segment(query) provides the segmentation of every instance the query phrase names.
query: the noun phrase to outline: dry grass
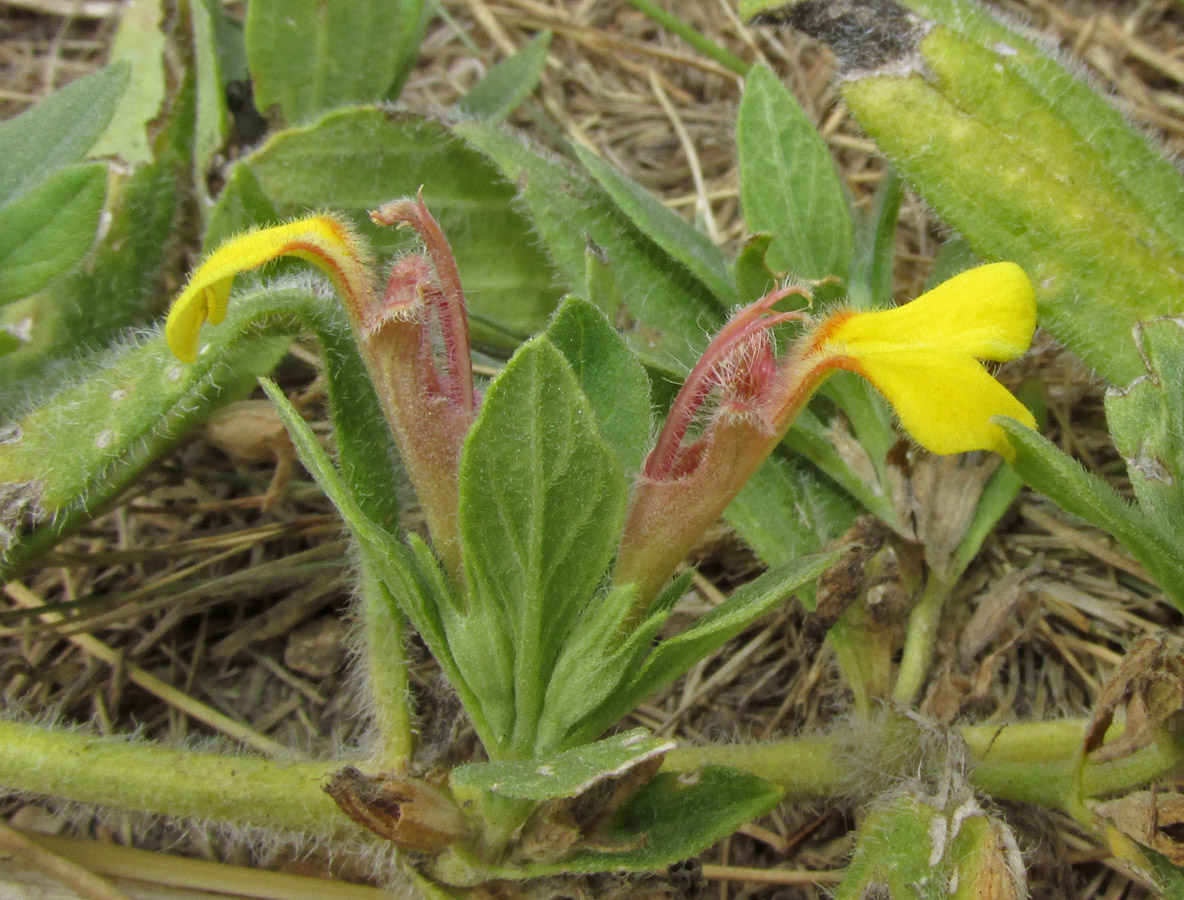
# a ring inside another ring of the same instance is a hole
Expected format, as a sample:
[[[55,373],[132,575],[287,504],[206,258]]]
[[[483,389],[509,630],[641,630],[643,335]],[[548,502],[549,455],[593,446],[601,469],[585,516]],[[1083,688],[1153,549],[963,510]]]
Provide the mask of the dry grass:
[[[345,543],[331,507],[301,472],[277,507],[262,511],[272,466],[229,457],[200,436],[154,468],[115,509],[57,548],[20,582],[7,585],[0,622],[0,685],[4,704],[91,722],[101,733],[140,728],[146,737],[178,743],[209,741],[213,735],[267,752],[278,744],[317,755],[357,740],[359,710],[344,667],[343,623],[349,616]],[[446,18],[435,21],[404,99],[412,106],[448,105],[490,65],[546,27],[556,32],[541,90],[518,124],[537,130],[544,114],[569,137],[594,149],[729,246],[742,237],[732,125],[741,89],[737,79],[622,3],[599,0],[445,0]],[[1139,634],[1178,622],[1134,563],[1108,537],[1076,524],[1041,498],[1025,495],[968,576],[947,623],[937,683],[926,702],[934,715],[989,721],[1086,713],[1126,645]],[[828,652],[801,638],[802,617],[791,611],[764,622],[635,714],[638,722],[663,733],[698,740],[761,738],[825,726],[846,704],[845,692]],[[1051,36],[1129,104],[1132,117],[1184,152],[1184,7],[1169,0],[1010,0],[1001,6]],[[710,897],[812,898],[824,896],[827,880],[809,874],[838,867],[851,847],[846,810],[782,808],[709,852],[700,876]],[[0,12],[0,115],[9,116],[102,62],[118,2],[20,0]],[[834,97],[830,55],[797,36],[741,27],[728,0],[670,0],[665,4],[734,54],[765,59],[785,78],[829,141],[855,198],[871,197],[883,166]],[[10,799],[0,809],[12,827],[60,835],[41,852],[108,876],[146,871],[143,863],[111,851],[97,859],[66,837],[148,847],[233,865],[260,865],[250,849],[216,834]],[[1066,820],[1016,811],[1039,897],[1144,897]],[[1047,384],[1052,437],[1097,472],[1122,485],[1123,469],[1104,430],[1098,386],[1072,360],[1047,344],[1024,365]],[[953,659],[957,633],[1003,575],[1022,570],[1028,576],[988,648],[959,670]],[[326,896],[328,886],[281,879],[306,874],[349,875],[347,862],[328,872],[315,856],[298,860],[283,850],[261,863],[281,876],[249,883],[227,868],[222,882],[249,896]],[[909,198],[902,214],[898,279],[902,296],[917,292],[941,235],[921,203]],[[708,549],[699,591],[704,606],[754,567],[749,554],[724,537]],[[448,735],[450,721],[432,663],[421,653],[414,676],[428,735]],[[71,603],[68,619],[30,618],[22,608],[46,601]],[[291,385],[311,381],[313,369],[296,360],[284,372]],[[211,890],[210,879],[185,882],[180,874],[171,891]],[[132,897],[142,888],[115,878]]]

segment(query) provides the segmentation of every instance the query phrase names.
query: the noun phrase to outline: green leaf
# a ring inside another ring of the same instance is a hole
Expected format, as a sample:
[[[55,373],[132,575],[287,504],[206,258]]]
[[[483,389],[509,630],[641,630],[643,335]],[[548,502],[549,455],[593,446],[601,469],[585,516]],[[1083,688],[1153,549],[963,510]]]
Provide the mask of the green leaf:
[[[1179,210],[1180,170],[1144,130],[1135,128],[1119,106],[1067,66],[1049,54],[1043,43],[1005,25],[988,10],[965,0],[902,0],[903,4],[970,39],[982,47],[999,51],[995,64],[1022,81],[1026,88],[1033,92],[1101,158],[1104,170],[1121,182],[1123,191],[1133,196],[1155,216],[1161,227],[1174,233],[1177,242],[1184,244],[1184,219]],[[1016,121],[1020,128],[1027,126],[1028,117]],[[1050,144],[1048,150],[1055,154],[1057,150]]]
[[[84,377],[56,392],[18,418],[6,441],[0,442],[0,576],[5,577],[112,501],[142,469],[170,448],[217,404],[242,395],[253,387],[255,376],[269,370],[282,355],[287,343],[271,340],[276,331],[291,333],[292,321],[261,301],[234,303],[223,325],[209,337],[208,349],[193,367],[176,361],[159,333],[109,351],[88,363]]]
[[[1117,538],[1139,561],[1179,608],[1184,609],[1184,549],[1181,545],[1179,533],[1165,533],[1156,527],[1151,520],[1121,498],[1109,485],[1090,473],[1041,435],[1013,420],[995,416],[992,421],[1001,426],[1017,455],[1012,466],[1028,485],[1051,499],[1063,509],[1102,529]]]
[[[801,557],[768,572],[738,589],[724,602],[699,619],[678,635],[664,639],[650,654],[620,707],[630,709],[677,678],[754,622],[786,601],[793,592],[812,582],[841,556],[840,550]]]
[[[116,64],[73,82],[49,98],[16,117],[0,123],[0,157],[5,161],[0,170],[0,203],[5,203],[38,184],[59,168],[80,161],[107,125],[129,80],[129,67],[125,64]]]
[[[777,275],[769,266],[766,258],[775,235],[764,232],[750,235],[744,242],[734,264],[734,275],[740,302],[747,304],[758,300],[776,288],[780,282]]]
[[[673,258],[683,265],[709,289],[723,305],[735,304],[738,300],[735,283],[721,250],[704,235],[667,207],[662,202],[590,150],[575,143],[573,148],[584,166],[607,192],[631,222]]]
[[[1127,471],[1141,508],[1165,534],[1184,535],[1184,370],[1184,321],[1178,318],[1150,320],[1136,326],[1135,337],[1148,372],[1122,390],[1110,389],[1105,396],[1107,423],[1117,447],[1127,464]]]
[[[623,298],[622,312],[629,320],[622,332],[636,350],[662,358],[688,372],[706,343],[706,334],[722,322],[721,310],[708,288],[628,220],[609,196],[586,172],[531,146],[518,137],[484,122],[458,122],[453,130],[494,162],[510,182],[518,186],[520,199],[552,260],[573,291],[586,284],[588,241],[596,245],[610,264]]]
[[[596,413],[602,434],[616,452],[626,472],[634,473],[639,470],[652,442],[648,377],[619,334],[610,326],[603,313],[586,300],[570,297],[561,306],[546,333],[548,338],[570,363],[580,386]]]
[[[95,238],[107,188],[107,167],[101,163],[70,166],[60,169],[37,187],[0,208],[0,305],[32,295],[79,264],[89,252]]]
[[[874,215],[868,220],[865,233],[861,235],[861,246],[853,266],[849,295],[853,303],[859,308],[887,308],[892,306],[893,296],[892,292],[897,228],[900,207],[904,193],[904,182],[890,169],[886,174],[879,191]],[[856,296],[866,292],[866,297]]]
[[[94,146],[91,156],[115,156],[130,164],[144,163],[154,159],[148,127],[162,114],[168,92],[165,58],[168,41],[164,32],[165,10],[163,0],[133,0],[124,6],[111,48],[111,59],[125,61],[130,66],[131,78],[108,126]]]
[[[522,346],[490,386],[462,452],[460,471],[460,519],[466,580],[472,601],[500,611],[515,633],[515,747],[522,751],[533,745],[545,685],[564,638],[584,606],[592,598],[614,554],[625,510],[626,490],[622,467],[597,427],[595,415],[566,359],[548,341],[539,337]],[[457,635],[454,640],[483,641],[482,634]]]
[[[233,236],[251,228],[279,224],[283,218],[265,193],[249,165],[240,163],[231,167],[226,183],[210,216],[203,240],[202,249],[203,254],[211,253],[226,240]]]
[[[599,782],[622,775],[641,764],[665,753],[676,745],[672,740],[652,737],[645,728],[637,728],[608,738],[551,756],[526,760],[511,760],[463,765],[453,770],[450,781],[457,787],[491,792],[510,798],[538,801],[575,797],[586,792]]]
[[[1123,338],[1138,320],[1184,311],[1184,242],[1151,202],[1128,189],[1110,155],[1078,130],[1083,123],[1066,121],[1054,103],[1008,66],[1018,37],[980,46],[941,26],[930,31],[920,46],[934,81],[915,75],[890,75],[846,80],[841,88],[850,108],[892,163],[947,223],[967,238],[975,252],[987,259],[1011,259],[1026,269],[1036,288],[1041,324],[1113,383],[1127,383],[1142,370],[1133,343]],[[1157,170],[1153,159],[1146,153],[1127,159],[1121,171]],[[1178,197],[1182,185],[1176,172],[1173,187],[1164,186],[1160,197]]]
[[[319,0],[254,0],[248,5],[245,33],[248,61],[254,83],[256,104],[265,114],[275,105],[286,123],[298,124],[334,108],[383,100],[406,65],[407,48],[402,43],[406,26],[403,3],[390,0],[335,0],[330,4]]]
[[[395,197],[413,195],[422,184],[426,202],[452,245],[473,317],[493,320],[500,330],[473,325],[474,339],[506,347],[518,342],[507,340],[506,331],[519,335],[533,334],[544,328],[560,294],[554,270],[524,217],[514,208],[515,189],[485,157],[454,137],[441,123],[428,118],[373,108],[358,108],[331,113],[312,125],[280,132],[239,164],[250,170],[263,193],[282,217],[296,216],[331,202],[335,209],[350,212],[381,258],[408,246],[405,232],[371,225],[366,212]]]
[[[632,677],[646,654],[669,610],[665,609],[627,631],[625,624],[637,600],[637,586],[630,584],[613,589],[587,606],[562,647],[548,684],[536,747],[543,752],[574,746],[597,737],[624,715],[612,699]]]
[[[515,53],[490,69],[457,103],[457,108],[464,114],[494,122],[503,122],[537,86],[545,67],[547,54],[552,36],[550,31],[542,31]]]
[[[508,700],[506,678],[495,678],[498,655],[488,627],[479,627],[483,667],[475,669],[470,664],[467,671],[479,677],[466,679],[466,658],[454,654],[454,647],[461,655],[470,652],[478,641],[458,642],[448,632],[447,619],[456,622],[457,604],[431,551],[415,534],[408,537],[410,548],[404,547],[394,535],[371,518],[362,504],[367,501],[332,463],[315,434],[275,384],[264,378],[260,380],[286,427],[302,463],[336,507],[356,541],[363,560],[392,603],[407,616],[453,685],[487,750],[495,753],[510,722],[499,722],[499,716],[512,720],[512,705]],[[349,436],[349,423],[343,422],[339,440]],[[470,620],[463,624],[485,626],[497,623]]]
[[[690,776],[669,772],[659,773],[620,808],[598,835],[603,844],[627,848],[615,851],[580,850],[554,867],[560,871],[593,872],[614,870],[641,871],[661,868],[695,855],[734,832],[737,828],[769,811],[782,799],[782,789],[760,778],[723,767],[709,766]]]
[[[726,520],[766,565],[777,566],[817,550],[850,527],[857,510],[848,498],[783,456],[775,454],[770,456],[747,483],[725,511]]]
[[[391,101],[397,100],[407,79],[417,62],[421,46],[429,24],[436,12],[436,5],[426,0],[399,0],[400,25],[396,41],[395,77],[388,89],[386,100]]]
[[[202,213],[207,213],[209,200],[206,174],[226,141],[229,126],[225,91],[217,46],[220,21],[225,15],[221,4],[215,0],[189,0],[189,29],[193,59],[192,64],[195,82],[195,97],[193,153],[194,182],[203,200]]]
[[[737,132],[742,204],[747,228],[752,232],[768,232],[775,235],[767,260],[774,269],[789,271],[800,278],[819,279],[832,275],[847,279],[853,251],[853,226],[844,190],[827,147],[792,95],[769,68],[758,65],[750,69],[738,115]]]

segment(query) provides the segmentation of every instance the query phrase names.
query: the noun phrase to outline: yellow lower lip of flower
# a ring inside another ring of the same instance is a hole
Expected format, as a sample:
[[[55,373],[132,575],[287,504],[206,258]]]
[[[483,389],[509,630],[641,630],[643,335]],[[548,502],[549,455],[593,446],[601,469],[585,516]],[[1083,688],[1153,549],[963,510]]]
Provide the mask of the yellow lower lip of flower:
[[[1036,321],[1035,295],[1026,274],[1013,263],[995,263],[968,270],[902,307],[874,312],[839,312],[824,322],[815,335],[813,349],[820,367],[853,370],[874,385],[895,410],[904,429],[924,448],[941,455],[977,450],[992,450],[1011,460],[1013,452],[1001,429],[989,421],[996,415],[1007,416],[1035,428],[1034,416],[984,368],[979,359],[1004,361],[1022,355],[1030,344]]]
[[[370,298],[369,252],[365,243],[345,221],[328,214],[321,214],[282,225],[249,231],[226,241],[197,268],[171,307],[165,327],[166,340],[174,354],[184,362],[195,363],[199,352],[199,332],[205,320],[217,325],[224,318],[234,277],[285,255],[308,260],[326,273],[348,304],[361,308]]]

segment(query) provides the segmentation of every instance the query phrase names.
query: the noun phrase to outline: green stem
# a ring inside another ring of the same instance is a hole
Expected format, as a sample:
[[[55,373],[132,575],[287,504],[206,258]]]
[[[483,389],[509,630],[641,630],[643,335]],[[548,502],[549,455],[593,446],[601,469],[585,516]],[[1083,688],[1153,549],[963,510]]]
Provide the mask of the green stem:
[[[1001,800],[1009,800],[1073,812],[1081,807],[1081,791],[1086,798],[1103,796],[1145,785],[1184,762],[1184,746],[1163,742],[1147,746],[1124,758],[1100,763],[1087,762],[1080,781],[1077,775],[1078,755],[1088,722],[1084,719],[997,726],[974,725],[960,729],[970,751],[973,768],[969,779],[975,788]],[[878,726],[879,731],[838,729],[829,734],[750,745],[679,746],[665,757],[666,769],[691,772],[704,765],[725,765],[760,776],[786,789],[786,799],[814,799],[848,791],[861,783],[878,784],[887,776],[909,777],[909,771],[894,771],[912,764],[912,759],[899,753],[900,741],[908,738],[900,730],[908,721],[893,717]],[[882,755],[874,752],[877,740],[884,748]],[[860,772],[862,766],[876,771]]]
[[[746,77],[750,64],[726,50],[674,15],[666,11],[651,0],[626,0],[629,4],[668,30],[677,35],[704,55],[718,63],[740,77]]]
[[[754,744],[706,745],[701,746],[685,745],[675,748],[664,759],[664,769],[680,772],[693,772],[707,765],[723,765],[755,774],[785,788],[786,799],[822,797],[832,794],[851,778],[848,761],[840,750],[847,737],[838,732],[830,734]]]
[[[286,763],[255,757],[199,753],[76,732],[53,730],[42,726],[0,720],[0,789],[61,797],[78,802],[188,819],[214,820],[239,826],[298,834],[311,839],[355,839],[369,835],[340,812],[332,799],[322,790],[322,783],[343,764],[331,761]]]
[[[409,684],[404,647],[404,623],[394,601],[363,556],[360,561],[359,590],[362,604],[361,617],[364,624],[363,656],[370,697],[374,708],[374,717],[381,743],[377,762],[380,772],[405,773],[410,763],[414,745],[409,698]]]
[[[950,591],[949,584],[935,575],[930,575],[919,601],[910,613],[903,653],[893,691],[893,700],[904,706],[910,706],[915,703],[930,669],[940,620]]]

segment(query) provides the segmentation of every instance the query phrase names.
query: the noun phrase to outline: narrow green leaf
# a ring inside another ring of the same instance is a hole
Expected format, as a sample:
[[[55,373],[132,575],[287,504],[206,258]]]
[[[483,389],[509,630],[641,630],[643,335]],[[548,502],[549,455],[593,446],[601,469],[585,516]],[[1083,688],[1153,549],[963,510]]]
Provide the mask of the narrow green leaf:
[[[738,115],[737,132],[742,204],[746,223],[750,232],[768,232],[776,235],[767,255],[773,269],[788,270],[800,278],[819,279],[832,275],[847,279],[853,251],[853,226],[845,194],[829,150],[792,95],[769,68],[759,65],[750,69]]]
[[[408,77],[418,61],[421,46],[429,24],[438,10],[435,3],[424,0],[398,0],[400,23],[398,33],[394,68],[396,76],[388,89],[387,100],[392,101],[397,100]]]
[[[505,347],[518,343],[505,334],[528,335],[542,330],[561,293],[553,268],[523,215],[514,206],[515,189],[483,155],[466,146],[440,123],[429,118],[369,107],[332,112],[314,124],[280,132],[240,164],[250,170],[262,191],[282,217],[301,215],[331,200],[335,209],[350,212],[381,258],[406,245],[406,232],[371,225],[366,212],[395,197],[413,195],[423,185],[425,200],[452,245],[474,319],[491,319],[499,329],[473,327],[474,339]]]
[[[663,754],[676,745],[672,740],[652,737],[644,728],[636,728],[612,737],[551,756],[531,759],[468,764],[454,769],[451,775],[451,783],[458,787],[492,792],[510,798],[539,801],[576,797],[608,778],[618,777],[641,764]]]
[[[111,49],[111,58],[130,64],[131,78],[108,126],[91,151],[93,156],[115,156],[130,164],[144,163],[154,159],[148,126],[162,114],[168,92],[165,58],[167,40],[164,29],[165,15],[163,0],[132,0],[124,5]]]
[[[121,62],[75,81],[52,96],[21,114],[0,124],[0,157],[5,161],[0,170],[0,204],[8,201],[39,183],[60,167],[80,161],[106,127],[128,83],[130,67]]]
[[[1179,608],[1184,609],[1184,551],[1178,533],[1166,534],[1157,529],[1150,519],[1126,502],[1106,483],[1089,473],[1078,463],[1036,432],[1008,418],[996,416],[993,420],[1003,428],[1017,456],[1012,466],[1028,485],[1051,499],[1063,509],[1108,532],[1123,544],[1139,561]]]
[[[768,566],[779,566],[805,554],[815,552],[832,539],[847,530],[857,511],[850,499],[819,480],[818,476],[801,468],[782,456],[775,453],[766,460],[725,511],[727,522]]]
[[[566,360],[546,339],[538,338],[522,346],[489,387],[477,420],[466,439],[460,466],[460,519],[466,579],[472,601],[500,610],[515,630],[515,747],[531,747],[543,702],[543,689],[563,640],[585,603],[590,602],[616,549],[625,508],[626,490],[622,467],[597,427],[595,415]],[[481,634],[455,637],[481,642]]]
[[[275,406],[291,438],[302,463],[336,507],[348,527],[369,570],[412,623],[455,688],[487,749],[496,753],[500,740],[499,733],[509,726],[497,722],[498,711],[513,711],[505,692],[506,682],[490,676],[496,657],[490,655],[490,632],[482,629],[485,669],[476,671],[477,679],[466,680],[464,663],[453,654],[454,641],[447,632],[446,618],[457,606],[430,549],[414,535],[409,536],[410,549],[404,547],[394,535],[371,519],[361,504],[363,500],[333,464],[314,433],[276,385],[267,379],[259,380]],[[471,648],[457,644],[457,649],[463,652]],[[489,713],[495,714],[491,724]]]
[[[869,218],[853,268],[849,295],[853,303],[864,308],[891,308],[897,225],[900,207],[904,193],[904,182],[889,169],[880,187],[874,214]],[[866,291],[866,300],[855,295]]]
[[[580,386],[596,413],[602,434],[616,452],[627,473],[639,471],[652,442],[652,427],[648,377],[619,334],[610,326],[603,313],[586,300],[570,297],[560,308],[545,334],[570,363]]]
[[[779,282],[777,275],[767,264],[767,255],[774,238],[772,234],[762,232],[748,236],[734,262],[734,276],[740,302],[746,304],[756,301],[776,288]]]
[[[611,266],[623,298],[623,314],[629,319],[622,331],[633,346],[689,370],[706,342],[706,335],[723,321],[720,308],[709,290],[626,218],[610,197],[587,173],[527,144],[522,139],[484,122],[458,122],[453,130],[494,162],[510,182],[518,186],[520,199],[553,262],[574,291],[586,281],[588,241],[600,248]]]
[[[195,121],[193,147],[193,166],[195,186],[203,200],[202,213],[207,213],[209,200],[206,175],[216,156],[225,144],[229,127],[226,99],[217,46],[219,19],[225,15],[221,4],[215,0],[189,0],[189,27],[195,88]]]
[[[332,4],[314,0],[252,0],[248,7],[245,31],[248,61],[254,83],[256,105],[265,113],[275,105],[286,123],[295,125],[334,108],[385,99],[406,61],[406,49],[401,43],[404,21],[402,3],[389,0],[336,0]]]
[[[227,180],[209,217],[202,245],[203,254],[211,253],[227,239],[250,228],[278,224],[284,219],[263,190],[249,164],[240,163],[231,167]]]
[[[70,166],[60,169],[37,187],[0,208],[0,305],[32,295],[79,264],[89,252],[95,239],[107,187],[107,167],[101,163]]]
[[[668,613],[666,608],[630,631],[624,626],[636,601],[637,589],[634,584],[613,589],[587,606],[565,642],[554,667],[548,686],[536,744],[536,753],[576,746],[597,737],[629,712],[620,710],[614,699],[635,673]]]
[[[457,103],[457,108],[464,114],[494,122],[502,122],[534,91],[543,73],[552,35],[550,31],[542,31],[516,52],[490,69]]]
[[[1184,319],[1168,318],[1140,323],[1136,328],[1136,341],[1147,371],[1123,390],[1109,389],[1105,398],[1107,423],[1117,447],[1127,464],[1127,471],[1141,508],[1165,534],[1184,535]]]
[[[582,163],[634,225],[672,257],[683,265],[711,291],[722,305],[734,305],[738,300],[736,287],[722,251],[704,235],[667,207],[662,202],[590,150],[575,143],[573,148]]]
[[[753,581],[736,590],[727,600],[699,619],[678,635],[664,639],[651,653],[629,690],[630,708],[670,683],[754,622],[786,601],[793,592],[812,582],[840,557],[842,551],[830,551],[801,557],[763,574]]]
[[[580,850],[555,867],[564,871],[593,872],[619,869],[633,871],[657,869],[694,856],[732,833],[739,827],[771,810],[782,799],[782,789],[760,778],[723,767],[708,766],[690,777],[670,772],[660,773],[620,808],[601,833],[603,843],[628,848],[616,851]]]

